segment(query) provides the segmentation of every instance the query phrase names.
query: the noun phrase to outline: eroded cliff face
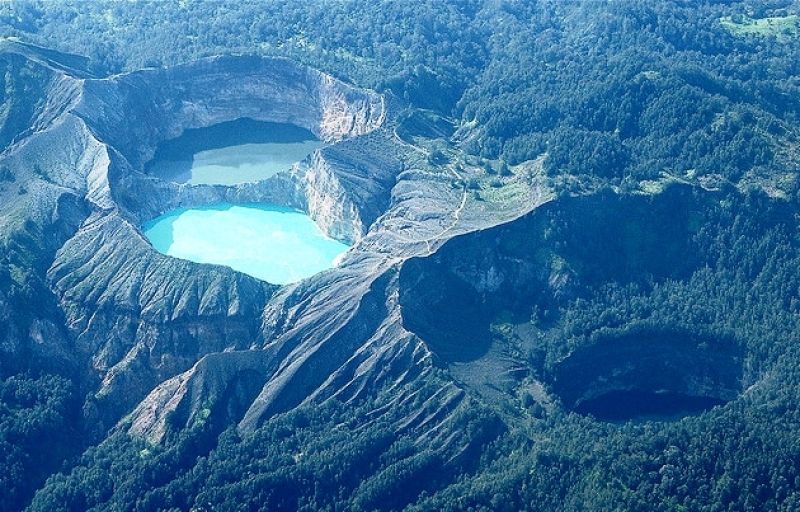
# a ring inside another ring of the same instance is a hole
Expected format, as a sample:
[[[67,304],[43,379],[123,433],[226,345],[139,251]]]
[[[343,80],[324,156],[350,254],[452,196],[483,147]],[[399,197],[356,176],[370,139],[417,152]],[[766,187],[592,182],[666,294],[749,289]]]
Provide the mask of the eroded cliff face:
[[[326,142],[334,142],[368,133],[381,126],[387,114],[384,99],[374,92],[358,89],[317,71],[286,60],[239,56],[212,58],[168,69],[150,69],[86,83],[78,113],[97,129],[98,137],[119,151],[134,167],[139,168],[152,157],[159,142],[176,137],[188,128],[200,128],[244,117],[260,121],[291,124],[307,129]]]

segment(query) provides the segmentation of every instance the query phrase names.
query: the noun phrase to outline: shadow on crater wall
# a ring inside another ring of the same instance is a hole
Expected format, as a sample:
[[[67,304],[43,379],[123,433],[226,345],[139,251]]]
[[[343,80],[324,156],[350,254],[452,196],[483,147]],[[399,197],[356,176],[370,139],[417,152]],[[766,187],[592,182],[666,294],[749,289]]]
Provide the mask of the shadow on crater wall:
[[[589,196],[560,198],[511,223],[452,239],[433,256],[413,259],[405,263],[400,276],[400,299],[405,327],[419,335],[434,353],[447,362],[473,361],[485,354],[491,341],[490,322],[503,310],[529,318],[533,307],[549,308],[587,293],[592,287],[609,282],[638,282],[644,284],[687,277],[706,262],[693,245],[692,236],[704,220],[702,216],[712,198],[711,194],[697,194],[690,187],[674,186],[658,196],[620,195],[606,191]]]
[[[604,336],[589,346],[578,349],[555,367],[551,385],[553,391],[567,408],[582,414],[589,414],[601,420],[619,421],[633,419],[669,419],[701,412],[734,399],[740,394],[742,386],[743,356],[741,347],[733,340],[716,338],[706,335],[682,331],[657,331],[649,329],[639,329],[624,334]]]

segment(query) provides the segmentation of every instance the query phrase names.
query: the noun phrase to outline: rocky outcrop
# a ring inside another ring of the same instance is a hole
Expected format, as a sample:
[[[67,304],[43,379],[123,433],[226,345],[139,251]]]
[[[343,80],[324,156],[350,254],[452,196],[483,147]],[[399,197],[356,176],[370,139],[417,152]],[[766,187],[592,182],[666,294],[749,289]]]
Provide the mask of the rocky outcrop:
[[[76,79],[88,76],[65,62],[78,60],[78,57],[51,52],[35,46],[8,39],[0,38],[0,67],[3,71],[1,78],[4,92],[0,109],[0,150],[50,125],[66,110],[72,107],[77,100],[80,90],[80,81]]]
[[[392,140],[388,132],[381,130],[363,137],[346,141],[323,149],[314,156],[303,177],[306,191],[307,211],[323,230],[333,237],[352,243],[361,239],[373,222],[389,208],[391,190],[395,183],[396,176],[402,171],[401,151]]]
[[[269,352],[258,350],[236,352],[214,353],[205,356],[188,371],[167,380],[155,388],[146,400],[139,405],[122,424],[133,434],[147,439],[154,443],[162,442],[169,432],[175,432],[185,428],[202,427],[207,421],[213,421],[222,427],[238,420],[255,397],[267,377],[267,368],[270,358]]]

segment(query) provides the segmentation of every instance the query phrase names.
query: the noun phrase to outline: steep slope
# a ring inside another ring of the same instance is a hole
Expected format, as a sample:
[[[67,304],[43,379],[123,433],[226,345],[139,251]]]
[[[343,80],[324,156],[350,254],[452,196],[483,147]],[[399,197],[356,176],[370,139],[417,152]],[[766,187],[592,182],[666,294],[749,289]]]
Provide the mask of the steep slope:
[[[389,193],[385,186],[341,185],[336,173],[354,175],[346,161],[331,169],[324,156],[265,183],[235,187],[182,187],[147,176],[141,170],[159,142],[184,130],[247,116],[261,120],[288,122],[307,128],[331,144],[377,129],[386,115],[383,99],[372,92],[358,90],[312,70],[281,60],[235,57],[211,59],[171,70],[153,70],[105,79],[93,79],[61,62],[78,65],[68,57],[7,41],[3,60],[15,67],[8,76],[26,76],[21,67],[35,70],[28,85],[5,88],[15,94],[3,106],[14,109],[7,118],[31,128],[26,131],[4,124],[11,146],[1,155],[4,177],[1,225],[7,246],[5,267],[21,291],[27,275],[36,283],[37,303],[51,303],[42,320],[55,333],[41,357],[64,361],[84,380],[87,391],[101,385],[95,403],[86,403],[98,435],[157,383],[189,367],[204,354],[230,348],[247,348],[255,340],[260,311],[276,287],[220,267],[202,266],[161,256],[142,238],[138,224],[176,205],[199,205],[225,198],[234,202],[267,201],[308,210],[326,230],[343,239],[357,240],[365,228],[359,212],[378,195]],[[6,329],[4,367],[14,362],[9,373],[42,365],[24,356],[33,354],[25,333],[37,322],[30,318],[26,324]],[[350,202],[347,187],[362,186],[359,206]]]

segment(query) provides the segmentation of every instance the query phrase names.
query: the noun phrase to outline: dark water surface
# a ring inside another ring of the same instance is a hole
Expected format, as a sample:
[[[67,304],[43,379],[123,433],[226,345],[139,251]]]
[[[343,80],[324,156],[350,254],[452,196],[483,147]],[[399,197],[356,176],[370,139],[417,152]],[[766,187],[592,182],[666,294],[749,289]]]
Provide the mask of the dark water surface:
[[[293,125],[261,122],[243,118],[234,121],[222,123],[205,128],[187,130],[178,138],[166,141],[159,146],[154,157],[145,167],[148,173],[169,181],[194,184],[222,184],[227,185],[260,181],[280,172],[290,169],[292,165],[302,160],[323,145],[310,131]]]

